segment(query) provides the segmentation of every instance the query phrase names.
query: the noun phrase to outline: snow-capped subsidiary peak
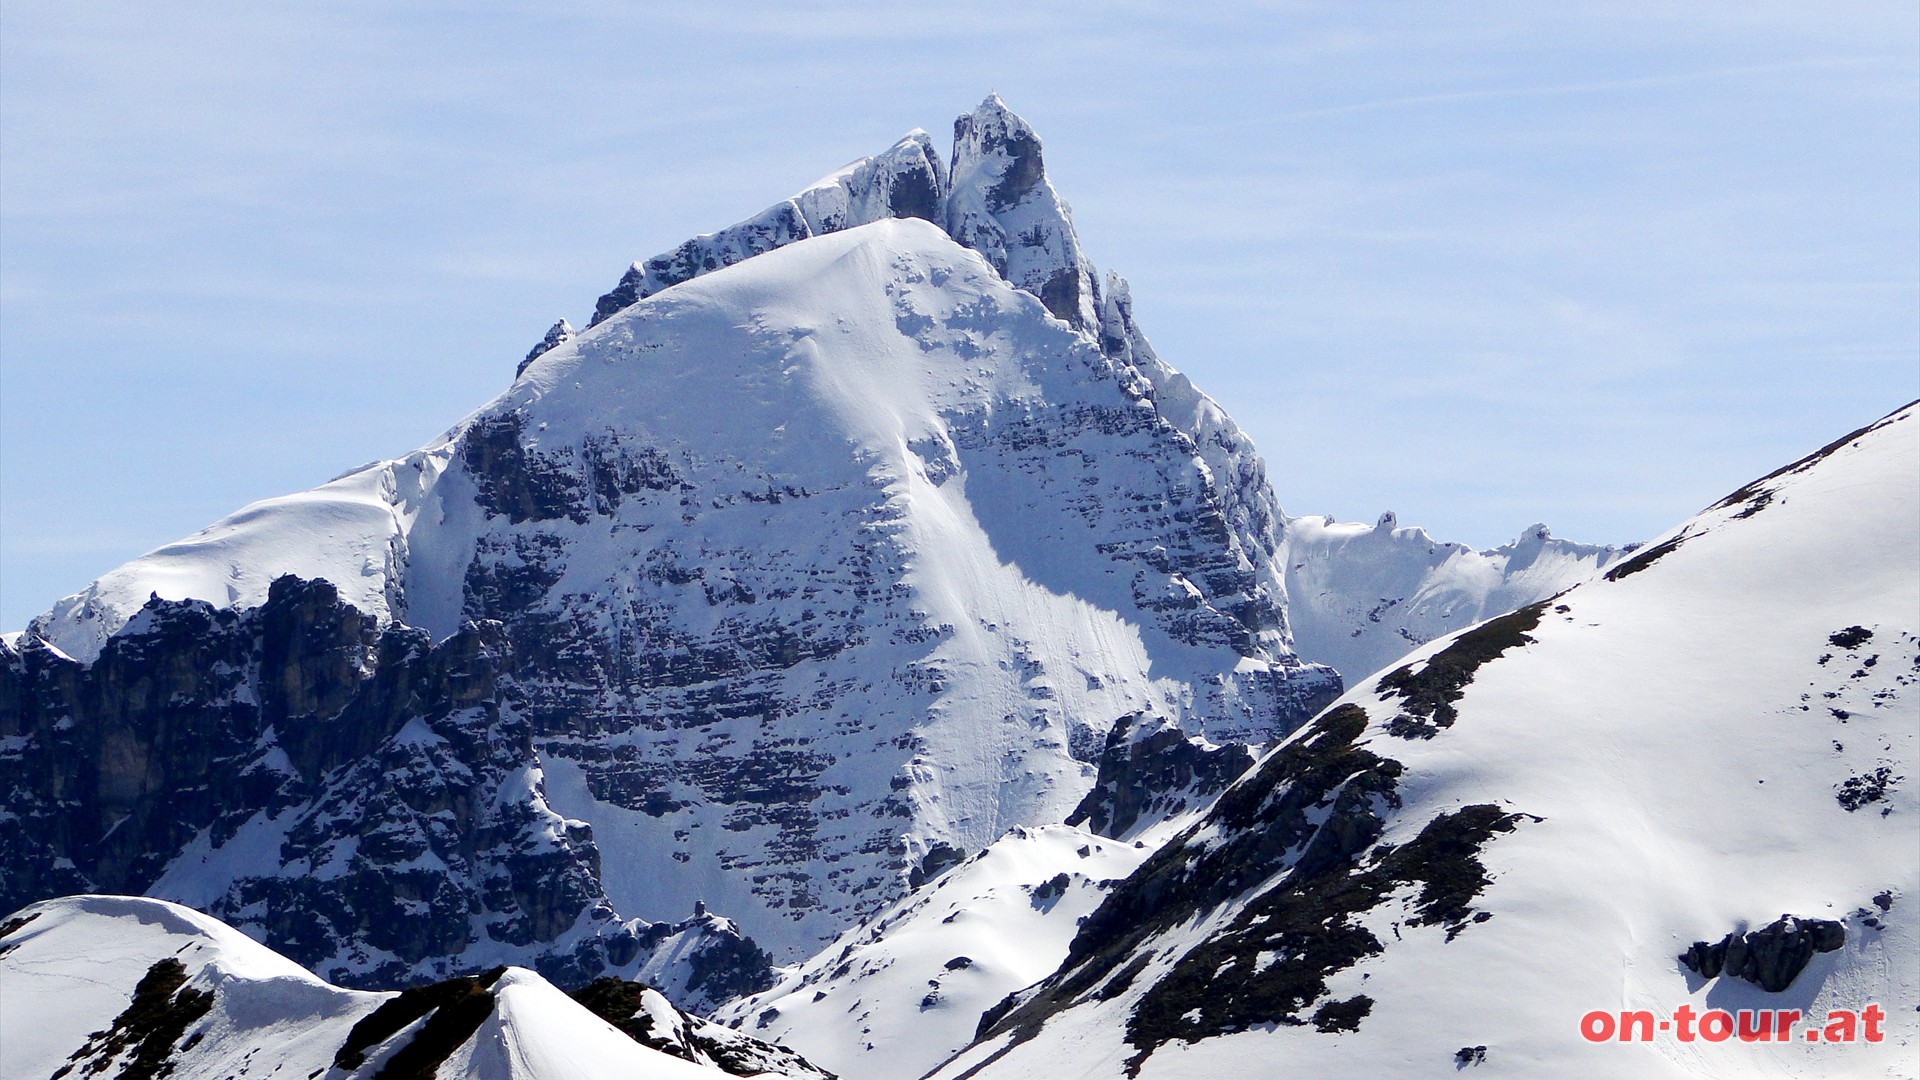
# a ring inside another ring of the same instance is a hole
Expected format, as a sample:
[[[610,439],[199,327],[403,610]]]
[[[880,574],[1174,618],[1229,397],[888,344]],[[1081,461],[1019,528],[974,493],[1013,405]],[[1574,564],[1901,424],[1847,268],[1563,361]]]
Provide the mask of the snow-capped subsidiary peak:
[[[273,581],[287,575],[333,583],[346,603],[382,622],[403,617],[405,609],[400,580],[408,533],[452,455],[453,433],[398,460],[372,463],[311,490],[256,502],[180,541],[168,544],[114,569],[30,621],[24,637],[41,640],[68,657],[91,664],[108,641],[153,598],[200,600],[223,607],[253,607],[265,602]]]
[[[1724,499],[1593,580],[1419,649],[1406,664],[1362,683],[1262,759],[1191,828],[1156,852],[1085,920],[1060,970],[988,1017],[980,1040],[934,1074],[951,1080],[1134,1075],[1165,1080],[1262,1074],[1279,1061],[1305,1076],[1450,1075],[1485,1066],[1490,1075],[1823,1078],[1909,1076],[1920,1049],[1920,851],[1914,847],[1914,772],[1920,741],[1920,416],[1911,405]],[[1757,1029],[1761,1010],[1792,1010],[1791,1037],[1731,1038],[1733,1014]],[[1596,1012],[1613,1024],[1597,1044],[1581,1025]],[[1828,1024],[1836,1010],[1857,1017],[1851,1033]],[[1620,1017],[1645,1012],[1630,1038]]]
[[[1598,573],[1635,550],[1554,539],[1546,525],[1535,523],[1513,542],[1484,551],[1433,539],[1424,529],[1399,527],[1396,515],[1387,511],[1371,526],[1320,517],[1287,518],[1281,548],[1290,625],[1296,649],[1302,656],[1334,667],[1352,680],[1380,671],[1429,641],[1560,591]]]
[[[591,1080],[638,1077],[707,1080],[746,1074],[828,1080],[824,1074],[790,1052],[685,1016],[633,983],[620,986],[632,1000],[651,995],[656,1022],[670,1037],[648,1040],[627,1033],[529,970],[508,967],[399,994],[349,990],[329,985],[230,927],[190,909],[147,898],[77,896],[32,905],[0,921],[0,1075],[11,1078],[104,1074],[201,1080],[258,1074],[295,1077],[403,1075],[494,1080]]]

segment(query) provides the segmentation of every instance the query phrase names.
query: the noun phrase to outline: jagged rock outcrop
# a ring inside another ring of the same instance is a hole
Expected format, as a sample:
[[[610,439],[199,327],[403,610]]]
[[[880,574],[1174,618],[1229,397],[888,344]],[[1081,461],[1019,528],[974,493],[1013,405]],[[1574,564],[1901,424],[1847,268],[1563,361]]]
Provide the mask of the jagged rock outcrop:
[[[571,994],[580,1004],[644,1046],[692,1063],[710,1066],[729,1075],[747,1077],[774,1075],[806,1080],[835,1080],[834,1074],[811,1063],[788,1048],[756,1038],[685,1011],[650,986],[629,980],[606,976]]]
[[[1166,720],[1135,714],[1116,721],[1101,756],[1094,787],[1066,819],[1066,825],[1084,825],[1096,835],[1126,838],[1138,827],[1149,826],[1201,808],[1252,766],[1256,756],[1250,747],[1235,742],[1218,747]]]
[[[1402,526],[1390,511],[1371,525],[1337,522],[1328,516],[1287,518],[1279,558],[1284,568],[1290,627],[1300,653],[1335,667],[1352,682],[1391,666],[1411,650],[1452,632],[1550,596],[1615,565],[1639,548],[1581,544],[1554,537],[1545,524],[1533,524],[1511,543],[1480,552],[1459,543],[1437,541],[1423,529]]]
[[[1845,926],[1838,921],[1796,917],[1783,913],[1779,919],[1757,930],[1729,933],[1717,942],[1696,941],[1679,958],[1684,966],[1708,980],[1724,974],[1740,978],[1769,992],[1785,991],[1805,968],[1815,954],[1837,951],[1846,943]]]
[[[527,367],[540,356],[575,337],[575,331],[567,320],[563,318],[557,321],[546,333],[540,342],[531,349],[516,369],[516,377],[524,372]]]

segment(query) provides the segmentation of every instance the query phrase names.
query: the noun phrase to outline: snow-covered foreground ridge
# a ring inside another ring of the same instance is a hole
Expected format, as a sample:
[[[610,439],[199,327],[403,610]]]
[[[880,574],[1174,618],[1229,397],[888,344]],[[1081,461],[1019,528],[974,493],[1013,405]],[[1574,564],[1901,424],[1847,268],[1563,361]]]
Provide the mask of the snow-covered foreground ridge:
[[[1430,635],[1553,591],[1618,554],[1535,536],[1509,549],[1477,554],[1412,531],[1287,520],[1249,441],[1215,404],[1152,352],[1120,279],[1098,277],[1044,168],[1038,136],[994,97],[958,121],[949,160],[920,132],[752,218],[636,265],[600,303],[586,331],[555,326],[506,391],[429,445],[300,494],[267,500],[111,572],[0,644],[0,907],[73,892],[145,893],[185,902],[235,923],[334,982],[375,986],[519,962],[568,985],[604,972],[662,980],[696,1009],[767,988],[769,956],[795,961],[902,896],[930,862],[981,849],[1014,827],[1059,823],[1087,792],[1116,719],[1138,714],[1220,742],[1262,743],[1286,732],[1339,692],[1338,674],[1298,653],[1288,614],[1344,663],[1373,667]]]
[[[1201,821],[1156,852],[1087,918],[1058,972],[988,1015],[981,1040],[936,1072],[940,1078],[1062,1077],[1371,1076],[1910,1077],[1920,1059],[1920,869],[1914,777],[1920,717],[1920,419],[1912,405],[1732,494],[1595,580],[1417,651],[1406,665],[1358,685],[1229,788]],[[1743,1040],[1722,1022],[1759,1021],[1794,1023],[1790,1038]]]
[[[508,968],[399,994],[356,991],[331,986],[219,921],[180,906],[139,897],[77,896],[30,906],[0,920],[0,1077],[22,1078],[95,1075],[210,1080],[249,1076],[324,1077],[432,1076],[478,1080],[673,1080],[755,1075],[827,1080],[827,1076],[791,1053],[677,1012],[653,991],[607,983],[572,998],[526,969]]]

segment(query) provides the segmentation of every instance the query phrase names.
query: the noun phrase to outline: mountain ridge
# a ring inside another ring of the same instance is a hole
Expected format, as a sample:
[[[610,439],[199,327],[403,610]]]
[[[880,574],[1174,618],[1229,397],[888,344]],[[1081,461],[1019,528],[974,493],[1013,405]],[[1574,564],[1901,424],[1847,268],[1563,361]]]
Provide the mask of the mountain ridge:
[[[1274,1059],[1335,1076],[1487,1066],[1512,1075],[1896,1076],[1920,1043],[1911,1008],[1920,943],[1908,907],[1920,886],[1909,821],[1917,803],[1901,769],[1916,759],[1915,684],[1920,682],[1919,416],[1913,403],[1732,494],[1661,536],[1606,576],[1429,645],[1401,667],[1361,682],[1231,786],[1204,818],[1156,852],[1084,922],[1059,971],[985,1015],[975,1044],[931,1075],[954,1078],[1033,1075],[1191,1077],[1241,1072]],[[1882,1037],[1806,1035],[1734,1042],[1669,1035],[1668,1017],[1786,1009],[1817,1029],[1837,1013],[1860,1015],[1882,1009]],[[1645,1037],[1585,1038],[1580,1025],[1595,1015],[1649,1015]],[[1720,969],[1736,948],[1768,950]]]

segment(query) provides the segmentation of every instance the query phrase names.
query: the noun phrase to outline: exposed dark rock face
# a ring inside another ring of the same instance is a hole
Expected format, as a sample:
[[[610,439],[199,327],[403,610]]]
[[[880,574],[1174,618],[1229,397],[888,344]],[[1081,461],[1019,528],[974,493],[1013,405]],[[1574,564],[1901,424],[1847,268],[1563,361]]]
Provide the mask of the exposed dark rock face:
[[[458,977],[404,990],[358,1021],[334,1056],[334,1066],[344,1070],[358,1070],[370,1053],[423,1017],[428,1022],[383,1066],[378,1076],[433,1076],[435,1067],[476,1031],[493,1012],[496,1000],[492,988],[506,972],[502,966],[474,976]]]
[[[1425,662],[1416,673],[1411,665],[1401,667],[1380,678],[1377,683],[1383,703],[1398,697],[1400,713],[1388,723],[1388,733],[1404,738],[1431,739],[1440,730],[1451,726],[1457,718],[1455,705],[1481,665],[1502,655],[1506,650],[1531,643],[1528,632],[1536,628],[1551,598],[1495,618],[1462,635]]]
[[[11,937],[14,933],[30,924],[39,917],[39,912],[34,912],[0,921],[0,956],[4,956],[7,952],[16,947],[18,943],[9,943],[4,939]]]
[[[576,333],[566,319],[562,318],[549,329],[541,341],[533,347],[519,365],[516,371],[516,377],[524,373],[528,366],[541,356],[574,337]]]
[[[212,1009],[214,993],[186,988],[185,966],[175,958],[156,961],[138,983],[131,1001],[107,1029],[93,1033],[54,1076],[54,1080],[67,1075],[91,1075],[103,1072],[116,1061],[123,1062],[116,1080],[156,1080],[169,1074],[173,1068],[170,1060],[188,1027]]]
[[[1129,990],[1154,958],[1161,934],[1194,924],[1233,902],[1232,915],[1138,994],[1127,1023],[1128,1041],[1140,1051],[1128,1064],[1132,1074],[1156,1048],[1171,1040],[1194,1041],[1263,1024],[1307,1025],[1328,1033],[1355,1030],[1374,1005],[1365,995],[1337,1002],[1326,998],[1329,977],[1384,947],[1358,919],[1404,887],[1418,888],[1406,926],[1439,926],[1449,939],[1490,916],[1470,906],[1489,882],[1478,853],[1485,844],[1528,818],[1493,805],[1472,805],[1435,816],[1405,845],[1375,847],[1387,813],[1399,808],[1400,764],[1369,749],[1360,739],[1370,723],[1364,709],[1347,703],[1323,714],[1224,793],[1202,821],[1159,851],[1113,892],[1083,924],[1059,972],[982,1017],[981,1036],[1010,1031],[1016,1043],[1032,1035],[1049,1015],[1078,1002],[1112,998]]]
[[[1836,951],[1845,944],[1845,929],[1842,923],[1830,920],[1800,918],[1785,914],[1759,930],[1729,933],[1718,942],[1697,941],[1678,959],[1690,970],[1708,979],[1724,975],[1741,978],[1769,992],[1783,992],[1805,968],[1815,953]]]
[[[1857,649],[1873,637],[1872,630],[1856,625],[1845,628],[1830,635],[1828,640],[1830,644],[1839,648],[1850,650]]]
[[[601,978],[573,993],[575,1000],[640,1044],[690,1062],[712,1066],[737,1077],[774,1075],[804,1080],[833,1080],[835,1075],[814,1065],[787,1047],[757,1039],[683,1011],[643,984],[617,978]]]
[[[1072,826],[1084,823],[1097,835],[1121,838],[1137,826],[1168,818],[1204,804],[1250,767],[1255,759],[1252,749],[1236,742],[1217,747],[1198,737],[1186,734],[1176,723],[1135,714],[1116,720],[1099,761],[1099,773],[1094,787],[1065,821]]]
[[[909,888],[917,889],[923,884],[936,878],[949,869],[965,861],[968,856],[966,852],[950,844],[935,843],[909,872]]]
[[[1641,550],[1608,570],[1604,576],[1606,581],[1618,581],[1651,567],[1655,562],[1679,548],[1689,536],[1684,530],[1681,534]]]
[[[466,470],[478,487],[478,501],[489,513],[505,516],[513,523],[569,518],[577,524],[585,523],[592,505],[587,496],[589,490],[579,473],[551,455],[530,451],[525,444],[522,417],[511,412],[490,417],[469,428],[462,436],[461,451]]]
[[[979,252],[1007,282],[1040,299],[1051,315],[1079,329],[1093,331],[1099,328],[1102,299],[1091,263],[1083,255],[1066,209],[1046,177],[1040,140],[1034,130],[995,96],[955,121],[951,193],[946,211],[946,231],[958,242]]]
[[[266,605],[244,612],[156,599],[88,665],[77,664],[29,637],[20,651],[0,651],[0,737],[7,739],[0,827],[0,907],[78,892],[148,893],[191,900],[335,982],[361,986],[402,983],[473,967],[478,956],[510,954],[565,985],[629,962],[671,935],[697,932],[695,981],[723,997],[761,986],[769,974],[766,956],[727,927],[621,922],[606,903],[597,880],[599,856],[586,824],[562,819],[545,804],[531,733],[505,672],[509,650],[498,623],[477,623],[435,647],[424,632],[396,625],[383,630],[339,599],[332,584],[286,577],[275,583]],[[220,859],[228,846],[272,853],[237,867]]]

